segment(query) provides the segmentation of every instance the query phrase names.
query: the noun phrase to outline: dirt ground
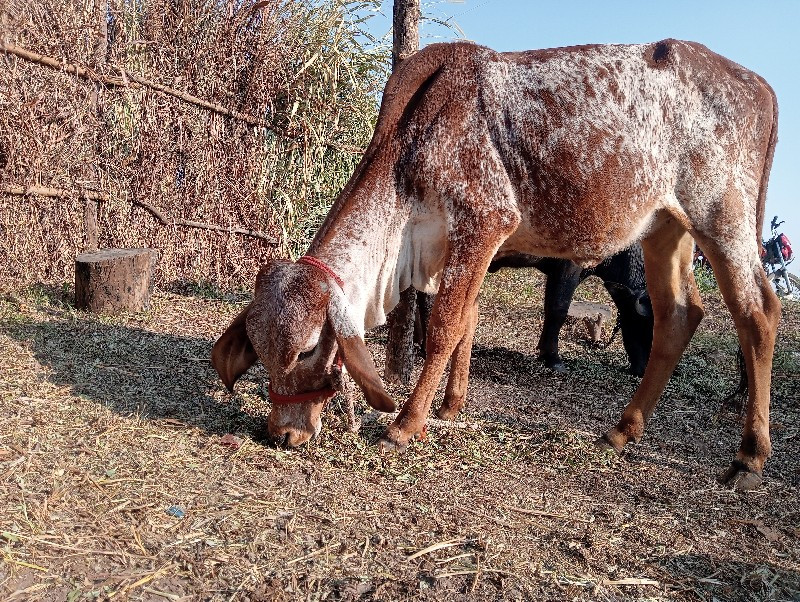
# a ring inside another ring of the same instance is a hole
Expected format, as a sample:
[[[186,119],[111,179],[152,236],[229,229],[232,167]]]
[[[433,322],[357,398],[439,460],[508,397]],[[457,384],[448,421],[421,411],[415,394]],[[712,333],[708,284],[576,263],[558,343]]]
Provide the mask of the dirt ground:
[[[359,434],[348,433],[336,399],[326,411],[321,437],[296,451],[271,448],[253,438],[268,410],[262,368],[251,371],[230,396],[209,366],[210,345],[248,299],[199,287],[155,294],[150,312],[113,318],[90,316],[72,309],[69,290],[36,288],[0,298],[0,599],[7,600],[618,600],[799,600],[800,594],[800,303],[785,303],[775,358],[771,423],[773,450],[761,489],[743,495],[719,486],[715,478],[735,455],[741,426],[737,413],[722,409],[721,400],[736,385],[733,326],[715,290],[703,294],[708,313],[669,385],[644,438],[621,457],[594,448],[593,439],[614,424],[639,381],[623,371],[627,363],[619,339],[604,351],[589,348],[581,324],[568,324],[561,337],[568,373],[551,374],[537,362],[534,350],[541,326],[542,278],[532,270],[490,275],[484,288],[467,405],[455,427],[431,426],[427,438],[401,455],[380,456],[376,444],[386,420],[358,406],[365,423]],[[609,302],[595,282],[579,289],[580,298]],[[382,367],[384,338],[379,330],[368,338],[371,350]],[[399,400],[408,390],[392,390]]]

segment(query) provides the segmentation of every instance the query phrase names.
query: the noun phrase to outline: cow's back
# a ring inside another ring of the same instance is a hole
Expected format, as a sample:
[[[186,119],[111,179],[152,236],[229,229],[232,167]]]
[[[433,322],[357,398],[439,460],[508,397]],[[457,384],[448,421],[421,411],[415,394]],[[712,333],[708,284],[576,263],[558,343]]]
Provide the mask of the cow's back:
[[[521,237],[572,245],[572,250],[553,245],[542,254],[560,254],[574,250],[589,260],[609,255],[643,235],[651,222],[654,204],[681,215],[692,211],[691,203],[698,197],[722,196],[730,170],[750,164],[742,153],[742,140],[751,137],[753,118],[763,100],[763,81],[754,74],[696,44],[669,40],[648,45],[590,46],[501,55],[485,63],[483,91],[489,128],[522,204],[524,220]],[[738,174],[754,203],[758,194],[758,172]]]
[[[406,75],[395,78],[395,91],[415,73],[420,82],[405,92],[407,99],[389,120],[405,154],[398,158],[410,181],[409,190],[445,190],[452,180],[475,177],[467,172],[481,168],[481,157],[500,157],[522,218],[522,225],[500,250],[572,258],[590,263],[611,255],[643,236],[654,218],[654,207],[666,208],[680,216],[693,213],[692,200],[723,195],[729,173],[748,191],[754,215],[763,164],[754,164],[747,155],[762,138],[762,130],[771,125],[774,95],[759,76],[695,43],[667,40],[648,45],[592,45],[503,54],[469,43],[433,45],[405,64]]]

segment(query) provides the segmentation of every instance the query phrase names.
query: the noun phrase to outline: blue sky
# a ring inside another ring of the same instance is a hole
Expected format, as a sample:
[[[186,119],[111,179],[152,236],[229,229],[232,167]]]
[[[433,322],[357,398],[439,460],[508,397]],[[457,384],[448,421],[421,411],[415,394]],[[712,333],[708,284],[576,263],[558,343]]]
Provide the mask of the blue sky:
[[[774,88],[779,102],[779,140],[769,183],[765,222],[766,236],[773,214],[786,221],[782,229],[792,240],[796,253],[800,256],[800,53],[797,46],[800,33],[800,0],[671,0],[664,2],[609,0],[472,0],[456,1],[422,0],[423,12],[433,18],[455,22],[465,38],[501,51],[540,48],[590,43],[639,43],[656,41],[668,37],[696,41],[762,75]],[[460,37],[458,33],[427,22],[421,28],[422,44],[426,44]],[[391,24],[392,2],[387,0],[382,3],[382,15],[372,20],[371,29],[378,34],[387,33]],[[800,272],[800,260],[791,266],[793,272]]]

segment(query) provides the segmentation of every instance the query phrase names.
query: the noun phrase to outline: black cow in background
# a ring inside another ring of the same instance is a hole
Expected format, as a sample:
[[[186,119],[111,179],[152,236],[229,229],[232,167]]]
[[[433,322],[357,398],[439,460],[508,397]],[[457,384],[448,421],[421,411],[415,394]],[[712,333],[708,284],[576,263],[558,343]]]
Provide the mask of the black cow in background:
[[[489,267],[489,272],[495,272],[504,267],[535,267],[546,275],[543,329],[537,346],[541,359],[548,368],[561,372],[567,370],[558,352],[559,334],[566,320],[569,307],[576,289],[583,280],[593,275],[599,277],[603,282],[618,310],[618,318],[624,346],[630,362],[630,373],[642,377],[649,358],[653,333],[653,314],[649,296],[646,289],[643,253],[639,243],[605,260],[593,268],[583,269],[575,263],[566,259],[544,258],[523,254],[516,254],[493,261]],[[424,335],[434,296],[419,293],[417,305],[419,309],[415,340],[419,343],[424,354]]]
[[[490,263],[489,272],[494,272],[503,267],[535,267],[546,275],[543,329],[537,347],[540,353],[540,358],[548,368],[561,372],[566,369],[558,352],[558,340],[560,331],[566,320],[569,307],[576,289],[581,282],[590,276],[597,276],[602,280],[618,311],[618,318],[624,346],[630,362],[630,373],[642,377],[650,355],[653,332],[653,312],[646,286],[643,253],[639,243],[603,261],[594,268],[583,269],[575,263],[566,259],[544,258],[521,254],[503,257]]]

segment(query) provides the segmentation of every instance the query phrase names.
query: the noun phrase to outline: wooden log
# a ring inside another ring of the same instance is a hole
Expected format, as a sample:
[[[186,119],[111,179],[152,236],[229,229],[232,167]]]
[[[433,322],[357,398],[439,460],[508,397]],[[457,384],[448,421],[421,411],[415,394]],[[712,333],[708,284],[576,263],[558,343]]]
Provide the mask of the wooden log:
[[[580,319],[585,323],[589,336],[592,342],[597,343],[600,339],[602,335],[602,328],[605,321],[610,319],[612,315],[612,311],[610,307],[606,305],[598,303],[579,301],[573,301],[570,305],[568,312],[568,316]]]
[[[154,249],[104,249],[97,251],[77,255],[75,267],[75,293],[76,307],[92,312],[114,315],[124,311],[141,311],[148,308],[151,290],[152,274],[157,254]]]

